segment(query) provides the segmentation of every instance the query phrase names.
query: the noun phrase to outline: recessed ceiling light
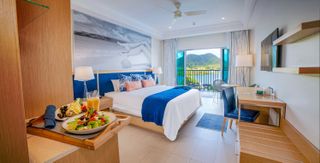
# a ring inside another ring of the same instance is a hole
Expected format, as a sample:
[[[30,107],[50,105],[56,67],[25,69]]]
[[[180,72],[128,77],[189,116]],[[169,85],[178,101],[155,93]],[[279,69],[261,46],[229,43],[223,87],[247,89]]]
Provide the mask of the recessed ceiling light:
[[[172,26],[169,26],[168,29],[172,29]]]
[[[220,18],[223,20],[225,20],[225,17]]]

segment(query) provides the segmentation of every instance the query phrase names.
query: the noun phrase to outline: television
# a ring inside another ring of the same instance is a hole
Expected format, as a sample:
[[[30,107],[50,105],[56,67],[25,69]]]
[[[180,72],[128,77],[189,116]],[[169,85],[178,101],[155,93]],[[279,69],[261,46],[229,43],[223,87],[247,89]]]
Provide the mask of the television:
[[[273,41],[279,38],[279,30],[278,28],[275,30],[267,37],[261,42],[261,70],[264,71],[272,71],[272,68],[275,67],[280,67],[281,62],[281,58],[280,54],[281,50],[281,46],[275,45],[273,45]]]

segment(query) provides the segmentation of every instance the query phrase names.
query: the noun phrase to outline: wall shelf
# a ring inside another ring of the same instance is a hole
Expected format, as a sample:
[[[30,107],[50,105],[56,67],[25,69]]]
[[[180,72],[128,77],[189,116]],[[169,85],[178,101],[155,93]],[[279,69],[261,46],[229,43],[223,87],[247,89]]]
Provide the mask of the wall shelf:
[[[302,23],[295,29],[286,33],[279,38],[274,41],[273,40],[273,45],[281,45],[289,43],[292,43],[309,36],[318,32],[320,32],[320,20],[315,20],[317,21],[304,22]]]
[[[320,76],[320,67],[279,67],[277,68],[273,68],[273,72],[282,73],[287,73],[301,75],[319,76]]]

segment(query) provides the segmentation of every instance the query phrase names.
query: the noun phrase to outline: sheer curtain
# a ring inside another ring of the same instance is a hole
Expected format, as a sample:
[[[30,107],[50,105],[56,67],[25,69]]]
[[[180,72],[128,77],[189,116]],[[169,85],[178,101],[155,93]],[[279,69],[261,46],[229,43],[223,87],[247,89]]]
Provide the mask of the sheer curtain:
[[[231,32],[230,37],[230,48],[229,77],[229,83],[233,84],[237,84],[243,86],[248,86],[250,79],[250,68],[248,67],[236,67],[235,65],[236,55],[245,55],[249,54],[249,32],[248,30],[245,30],[241,31]],[[243,81],[244,78],[244,83]]]
[[[176,85],[176,62],[177,44],[177,40],[175,39],[171,39],[169,40],[164,40],[163,47],[163,82],[164,84],[172,86]]]

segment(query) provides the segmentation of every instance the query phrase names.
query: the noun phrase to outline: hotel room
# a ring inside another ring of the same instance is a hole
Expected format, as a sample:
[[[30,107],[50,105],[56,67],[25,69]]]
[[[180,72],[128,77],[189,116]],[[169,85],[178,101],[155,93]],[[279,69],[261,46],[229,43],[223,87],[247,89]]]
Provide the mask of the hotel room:
[[[314,0],[176,0],[90,0],[1,0],[0,7],[1,16],[0,45],[0,68],[4,70],[1,76],[0,94],[0,141],[2,145],[0,152],[0,163],[40,163],[44,162],[111,163],[306,163],[320,163],[320,0]]]

